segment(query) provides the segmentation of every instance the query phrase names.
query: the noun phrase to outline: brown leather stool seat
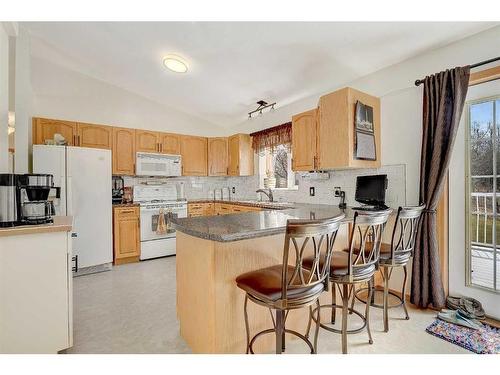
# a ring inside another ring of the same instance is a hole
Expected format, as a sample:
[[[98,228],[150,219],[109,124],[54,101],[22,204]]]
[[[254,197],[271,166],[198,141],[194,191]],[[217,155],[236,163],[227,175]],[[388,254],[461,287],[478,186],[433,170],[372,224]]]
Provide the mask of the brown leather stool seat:
[[[332,251],[332,257],[330,267],[329,275],[333,275],[342,276],[347,275],[348,271],[348,253],[341,251]],[[303,263],[304,267],[310,269],[312,266],[314,260],[311,256],[307,258],[305,258]],[[320,267],[323,268],[323,258],[320,261]]]
[[[238,276],[236,280],[237,286],[253,296],[261,300],[276,302],[282,297],[282,274],[283,268],[281,264],[246,273]],[[324,284],[320,283],[309,287],[291,288],[287,290],[287,299],[299,299],[309,295],[320,294],[324,289]],[[287,276],[289,282],[295,270],[295,266],[288,266],[288,271]],[[297,275],[291,285],[300,285],[301,283],[299,276]],[[308,280],[310,276],[310,272],[304,269],[303,272],[304,279]]]

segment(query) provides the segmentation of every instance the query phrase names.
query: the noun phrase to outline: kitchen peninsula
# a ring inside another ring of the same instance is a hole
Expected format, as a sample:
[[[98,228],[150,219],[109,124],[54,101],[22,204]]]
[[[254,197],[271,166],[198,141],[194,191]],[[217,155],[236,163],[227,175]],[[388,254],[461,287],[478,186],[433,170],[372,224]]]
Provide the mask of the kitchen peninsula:
[[[236,286],[235,280],[238,275],[246,272],[281,263],[286,225],[288,219],[323,219],[345,213],[344,223],[352,222],[354,211],[349,208],[342,210],[336,206],[326,205],[294,204],[292,208],[279,207],[258,212],[248,212],[239,214],[172,219],[177,232],[177,315],[180,322],[180,332],[194,353],[245,353],[246,337],[243,314],[244,293]],[[272,321],[268,309],[250,303],[249,307],[250,331],[254,333],[263,329],[272,327]],[[307,324],[307,308],[290,312],[286,323],[288,328],[304,332]],[[271,350],[274,344],[274,336],[266,335],[258,339],[255,345],[256,352],[263,352]],[[335,245],[337,249],[346,244],[348,225],[342,225]]]

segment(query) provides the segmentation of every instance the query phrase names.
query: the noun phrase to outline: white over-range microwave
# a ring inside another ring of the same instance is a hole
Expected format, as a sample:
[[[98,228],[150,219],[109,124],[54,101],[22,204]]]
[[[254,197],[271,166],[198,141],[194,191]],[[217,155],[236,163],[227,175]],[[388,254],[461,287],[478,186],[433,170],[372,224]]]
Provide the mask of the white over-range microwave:
[[[136,152],[136,176],[181,176],[182,172],[181,163],[181,155],[173,155],[153,153],[148,153]]]

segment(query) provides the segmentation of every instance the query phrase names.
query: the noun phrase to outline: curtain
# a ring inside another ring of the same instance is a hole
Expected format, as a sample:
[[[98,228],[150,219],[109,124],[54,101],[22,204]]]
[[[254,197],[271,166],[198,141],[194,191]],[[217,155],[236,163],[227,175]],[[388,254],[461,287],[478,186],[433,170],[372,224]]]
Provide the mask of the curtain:
[[[423,108],[423,127],[420,178],[420,202],[425,203],[426,207],[421,218],[416,239],[413,266],[411,292],[411,302],[417,306],[425,308],[431,305],[435,308],[442,308],[445,304],[445,294],[442,281],[438,245],[436,211],[446,176],[453,146],[456,136],[468,88],[470,68],[466,66],[448,70],[426,77],[424,81]]]
[[[289,122],[284,124],[270,128],[250,134],[252,137],[252,145],[255,152],[261,152],[268,148],[272,151],[275,147],[282,144],[287,145],[291,144],[292,140],[292,124],[293,123]]]

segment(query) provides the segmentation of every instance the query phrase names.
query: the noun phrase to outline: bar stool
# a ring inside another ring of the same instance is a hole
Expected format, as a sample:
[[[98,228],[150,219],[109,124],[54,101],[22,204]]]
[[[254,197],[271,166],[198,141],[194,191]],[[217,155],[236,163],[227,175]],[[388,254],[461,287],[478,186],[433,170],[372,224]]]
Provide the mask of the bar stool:
[[[394,225],[390,244],[382,243],[380,253],[379,267],[384,284],[383,288],[375,288],[372,283],[367,287],[358,289],[354,294],[355,298],[366,304],[369,299],[372,307],[383,309],[384,332],[388,332],[389,328],[388,321],[388,309],[403,306],[405,314],[405,320],[409,319],[406,303],[406,285],[408,273],[407,268],[408,263],[412,256],[419,222],[422,211],[425,209],[425,205],[409,207],[399,207]],[[401,296],[389,290],[389,282],[395,267],[402,267],[404,272],[404,278],[402,286]],[[375,303],[374,293],[383,293],[383,305]],[[389,294],[394,297],[400,302],[393,305],[389,305],[388,298]],[[373,289],[369,294],[368,298],[364,299],[361,294],[367,291],[369,288]],[[354,304],[354,298],[353,298],[351,308]]]
[[[373,344],[369,321],[369,304],[367,304],[364,315],[348,305],[355,285],[367,282],[371,285],[373,276],[378,266],[381,239],[384,227],[392,210],[386,210],[360,214],[356,211],[354,215],[354,220],[349,238],[349,248],[342,251],[333,252],[330,266],[329,279],[332,283],[332,303],[318,306],[320,308],[310,309],[310,321],[306,337],[308,337],[311,321],[318,323],[317,318],[319,314],[314,317],[315,310],[323,307],[331,308],[331,324],[335,324],[336,314],[336,309],[342,309],[342,325],[340,330],[320,322],[320,327],[331,332],[342,334],[342,353],[347,354],[347,335],[360,332],[366,327],[370,344]],[[354,313],[361,318],[363,324],[359,328],[348,330],[347,325],[348,313]],[[342,301],[342,305],[337,305],[335,287],[338,288]],[[304,264],[311,264],[309,258]],[[371,299],[371,287],[368,292]]]
[[[254,353],[253,344],[258,337],[265,334],[274,333],[276,337],[276,354],[281,354],[285,349],[285,332],[303,339],[309,347],[312,354],[317,352],[317,342],[319,325],[316,326],[314,344],[305,336],[293,330],[285,329],[288,311],[311,306],[316,303],[318,314],[317,322],[319,322],[319,296],[328,286],[328,272],[335,239],[341,222],[346,215],[342,214],[335,217],[323,220],[288,220],[286,230],[283,253],[283,260],[281,264],[250,272],[240,275],[236,279],[237,286],[246,292],[244,306],[244,313],[247,341],[246,353]],[[249,325],[247,309],[248,300],[268,308],[273,318],[274,328],[261,331],[256,334],[250,339]],[[306,270],[303,266],[304,257],[311,254],[312,266]],[[275,318],[274,318],[271,310],[275,310]]]

